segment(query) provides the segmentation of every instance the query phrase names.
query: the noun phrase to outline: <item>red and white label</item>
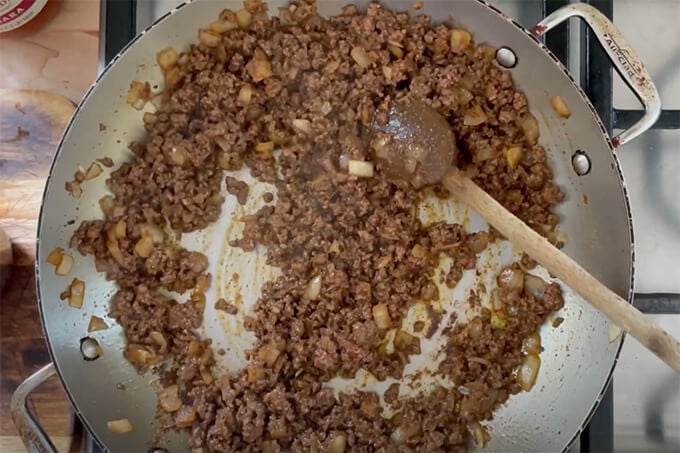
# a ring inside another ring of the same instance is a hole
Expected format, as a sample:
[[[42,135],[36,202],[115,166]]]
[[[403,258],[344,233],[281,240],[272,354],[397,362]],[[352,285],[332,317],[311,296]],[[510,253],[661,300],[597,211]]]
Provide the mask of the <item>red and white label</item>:
[[[48,0],[0,0],[0,33],[7,32],[20,27],[28,22],[36,16],[44,7]]]

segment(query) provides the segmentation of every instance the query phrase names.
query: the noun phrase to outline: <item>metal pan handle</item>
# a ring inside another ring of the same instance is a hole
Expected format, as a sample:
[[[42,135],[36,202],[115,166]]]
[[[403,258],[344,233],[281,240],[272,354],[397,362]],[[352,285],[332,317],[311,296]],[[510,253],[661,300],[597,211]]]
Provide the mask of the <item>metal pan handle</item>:
[[[611,21],[603,14],[591,5],[580,3],[574,3],[563,7],[555,11],[544,19],[531,29],[532,35],[538,38],[559,24],[572,17],[577,17],[585,21],[599,41],[614,66],[626,84],[633,92],[643,105],[645,112],[639,121],[612,139],[612,145],[617,148],[632,140],[650,128],[657,120],[661,112],[661,103],[658,91],[642,62]]]
[[[42,383],[55,374],[54,364],[50,363],[31,375],[18,386],[12,397],[10,405],[11,413],[15,426],[28,452],[31,453],[37,452],[42,453],[58,453],[56,448],[40,425],[27,408],[27,399],[32,392]]]

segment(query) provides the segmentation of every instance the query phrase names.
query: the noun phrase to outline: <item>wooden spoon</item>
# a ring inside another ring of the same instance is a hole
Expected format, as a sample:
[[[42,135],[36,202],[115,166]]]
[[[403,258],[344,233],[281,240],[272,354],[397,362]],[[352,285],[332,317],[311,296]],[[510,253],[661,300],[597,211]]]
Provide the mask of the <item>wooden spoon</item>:
[[[457,150],[454,135],[447,120],[422,100],[392,102],[387,123],[372,125],[372,144],[377,157],[392,176],[409,182],[417,188],[441,182],[458,199],[474,210],[505,237],[579,294],[616,324],[631,335],[680,374],[680,343],[624,299],[609,289],[573,260],[550,243],[543,237],[506,209],[454,166],[454,157]]]

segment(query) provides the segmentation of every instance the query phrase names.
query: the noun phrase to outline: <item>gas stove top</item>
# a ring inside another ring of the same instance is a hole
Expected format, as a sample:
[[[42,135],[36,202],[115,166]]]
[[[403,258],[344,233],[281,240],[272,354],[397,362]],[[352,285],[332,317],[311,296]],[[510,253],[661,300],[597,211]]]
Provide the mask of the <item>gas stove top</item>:
[[[664,110],[654,128],[617,151],[626,181],[633,215],[636,247],[636,290],[634,304],[677,338],[680,338],[680,267],[676,264],[680,251],[680,184],[680,94],[680,45],[676,27],[680,20],[680,0],[586,0],[611,18],[645,63],[660,92]],[[633,340],[625,342],[612,382],[588,427],[570,450],[574,452],[638,451],[643,452],[680,452],[680,377]],[[641,116],[640,105],[611,69],[610,64],[596,40],[582,24],[573,22],[558,27],[546,36],[546,43],[567,66],[593,103],[609,132],[627,128]],[[140,31],[178,4],[181,0],[107,0],[103,9],[101,45],[101,68]],[[552,11],[571,2],[567,0],[488,0],[495,6],[526,26],[531,27]],[[90,450],[98,450],[91,440],[86,440]]]

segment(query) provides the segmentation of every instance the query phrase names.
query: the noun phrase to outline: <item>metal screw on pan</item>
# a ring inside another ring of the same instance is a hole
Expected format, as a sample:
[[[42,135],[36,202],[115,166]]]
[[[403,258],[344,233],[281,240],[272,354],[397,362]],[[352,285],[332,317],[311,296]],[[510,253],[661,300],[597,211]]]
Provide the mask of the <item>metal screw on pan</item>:
[[[496,52],[495,58],[498,64],[503,67],[509,69],[515,67],[517,63],[518,59],[514,51],[507,47],[500,47]]]
[[[582,176],[586,175],[590,172],[591,168],[591,162],[589,156],[585,152],[581,150],[577,150],[572,156],[571,163],[572,161],[572,166],[577,175]]]

